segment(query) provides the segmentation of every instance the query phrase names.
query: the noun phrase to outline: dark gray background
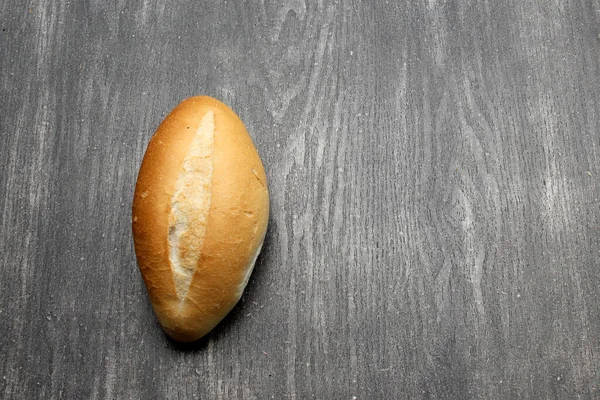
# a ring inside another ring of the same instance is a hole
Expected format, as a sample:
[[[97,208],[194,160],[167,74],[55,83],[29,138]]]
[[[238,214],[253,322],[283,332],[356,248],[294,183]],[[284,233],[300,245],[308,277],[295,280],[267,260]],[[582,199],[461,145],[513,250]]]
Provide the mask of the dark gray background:
[[[267,399],[600,399],[600,179],[600,0],[572,0],[270,1],[36,1],[4,0],[0,2],[0,397],[8,399]],[[130,207],[136,176],[148,140],[164,116],[184,97],[208,94],[228,103],[245,122],[263,159],[269,180],[272,204],[267,241],[245,295],[232,314],[204,341],[181,347],[165,338],[153,315],[135,262],[130,227]]]

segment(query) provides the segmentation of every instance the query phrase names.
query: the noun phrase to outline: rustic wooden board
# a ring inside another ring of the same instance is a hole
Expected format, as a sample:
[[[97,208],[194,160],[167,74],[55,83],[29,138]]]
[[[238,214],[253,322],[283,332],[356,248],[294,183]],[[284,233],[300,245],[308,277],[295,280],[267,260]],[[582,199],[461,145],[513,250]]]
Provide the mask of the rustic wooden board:
[[[600,0],[320,1],[41,1],[3,0],[0,4],[0,393],[2,399],[286,399],[526,399],[599,399],[600,391]],[[183,347],[166,339],[154,318],[134,258],[130,228],[130,207],[136,175],[146,144],[160,121],[181,99],[198,93],[214,96],[229,104],[248,126],[266,166],[272,197],[271,221],[264,250],[241,304],[208,338]]]

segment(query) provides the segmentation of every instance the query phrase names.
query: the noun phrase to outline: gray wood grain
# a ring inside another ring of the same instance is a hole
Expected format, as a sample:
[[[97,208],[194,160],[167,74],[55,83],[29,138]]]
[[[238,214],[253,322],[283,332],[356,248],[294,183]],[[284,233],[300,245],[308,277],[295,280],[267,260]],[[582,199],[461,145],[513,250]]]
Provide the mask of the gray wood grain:
[[[8,399],[308,399],[600,399],[600,0],[326,1],[78,1],[23,2],[3,0],[0,11],[0,397]],[[271,220],[266,243],[242,302],[210,336],[190,346],[176,345],[163,335],[154,317],[135,262],[130,229],[130,207],[136,176],[147,142],[160,121],[182,98],[203,93],[226,101],[244,120],[265,163],[272,196]]]

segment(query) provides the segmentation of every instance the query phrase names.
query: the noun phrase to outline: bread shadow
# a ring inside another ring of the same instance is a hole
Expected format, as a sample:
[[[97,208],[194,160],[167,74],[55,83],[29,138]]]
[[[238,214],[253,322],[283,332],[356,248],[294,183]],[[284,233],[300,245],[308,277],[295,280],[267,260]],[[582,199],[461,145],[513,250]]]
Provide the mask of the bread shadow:
[[[276,225],[274,221],[270,221],[262,248],[262,249],[256,261],[254,269],[251,275],[246,289],[243,294],[241,299],[227,315],[213,330],[203,337],[193,342],[186,343],[178,342],[164,334],[171,349],[178,351],[191,352],[197,352],[204,351],[211,341],[219,340],[231,327],[237,324],[238,320],[243,319],[244,313],[247,313],[246,304],[251,304],[258,294],[260,283],[263,280],[266,268],[269,264],[271,257],[271,238],[274,234]]]

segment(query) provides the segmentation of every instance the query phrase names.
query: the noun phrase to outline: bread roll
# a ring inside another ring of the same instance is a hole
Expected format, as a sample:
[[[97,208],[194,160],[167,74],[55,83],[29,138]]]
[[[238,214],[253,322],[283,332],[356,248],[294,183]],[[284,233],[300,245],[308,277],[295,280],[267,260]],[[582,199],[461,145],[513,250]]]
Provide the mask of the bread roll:
[[[247,283],[265,236],[268,221],[269,201],[266,177],[262,163],[250,137],[239,117],[224,104],[210,97],[192,97],[179,104],[163,121],[149,143],[138,176],[132,210],[133,234],[138,264],[157,318],[167,334],[177,341],[187,342],[199,339],[215,327],[238,302]]]

